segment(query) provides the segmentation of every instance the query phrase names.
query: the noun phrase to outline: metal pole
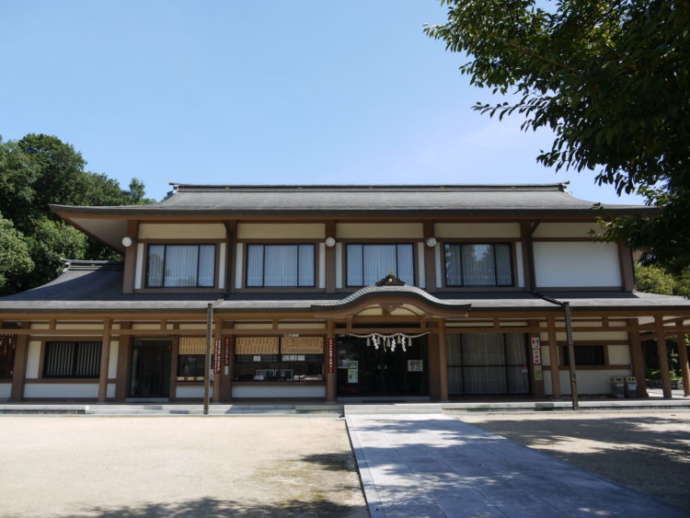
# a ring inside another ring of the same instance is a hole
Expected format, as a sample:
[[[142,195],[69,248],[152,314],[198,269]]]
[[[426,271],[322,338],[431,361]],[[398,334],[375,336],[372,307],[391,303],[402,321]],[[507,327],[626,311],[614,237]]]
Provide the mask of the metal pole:
[[[577,388],[577,383],[575,361],[575,355],[573,335],[571,310],[569,302],[564,302],[563,307],[565,315],[565,320],[567,344],[568,350],[570,383],[572,403],[572,408],[576,411],[579,407]]]
[[[204,415],[208,415],[209,411],[210,378],[211,372],[212,339],[213,313],[213,303],[209,303],[207,309],[207,344],[204,373],[204,389],[203,412]]]

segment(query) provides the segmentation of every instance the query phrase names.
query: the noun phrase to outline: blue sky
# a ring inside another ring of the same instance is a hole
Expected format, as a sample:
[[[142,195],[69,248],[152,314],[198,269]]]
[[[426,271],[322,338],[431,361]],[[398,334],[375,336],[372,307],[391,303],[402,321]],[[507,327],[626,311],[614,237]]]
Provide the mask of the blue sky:
[[[168,181],[195,183],[518,183],[571,181],[571,191],[581,198],[614,203],[639,203],[640,197],[618,198],[612,188],[595,186],[592,173],[554,172],[535,163],[539,150],[550,147],[550,133],[521,133],[518,119],[499,122],[470,110],[475,101],[491,100],[490,92],[470,87],[468,78],[457,73],[464,57],[446,52],[442,44],[423,35],[423,25],[444,22],[444,10],[436,0],[390,0],[339,2],[295,0],[257,2],[205,1],[20,1],[0,5],[0,44],[4,72],[0,87],[0,136],[14,140],[30,132],[54,134],[82,151],[91,171],[106,173],[126,185],[133,176],[144,180],[149,195],[160,199],[168,190]]]

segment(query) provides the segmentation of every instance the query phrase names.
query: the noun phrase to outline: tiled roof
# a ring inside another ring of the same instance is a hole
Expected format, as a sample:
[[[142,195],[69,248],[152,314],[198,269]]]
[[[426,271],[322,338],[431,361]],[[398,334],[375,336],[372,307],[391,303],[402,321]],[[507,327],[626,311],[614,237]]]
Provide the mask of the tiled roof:
[[[446,309],[456,308],[463,312],[467,305],[476,310],[499,309],[541,310],[558,309],[555,305],[544,300],[535,294],[524,292],[439,292],[431,293],[414,286],[396,286],[366,287],[354,293],[243,293],[233,292],[220,296],[216,293],[148,293],[122,294],[122,271],[119,265],[106,262],[74,261],[58,278],[40,287],[0,299],[0,313],[19,312],[48,312],[74,310],[87,312],[106,311],[203,311],[209,303],[221,299],[215,307],[220,310],[245,311],[321,311],[345,306],[374,294],[392,294],[423,299],[428,302]],[[690,300],[682,297],[641,293],[607,292],[550,292],[549,296],[561,301],[570,301],[573,309],[667,309],[690,310]]]
[[[147,205],[104,207],[83,207],[52,205],[54,211],[61,214],[79,213],[116,214],[189,214],[193,213],[216,214],[295,214],[299,213],[364,214],[436,213],[441,214],[514,214],[567,213],[590,214],[617,213],[650,213],[651,207],[609,204],[603,205],[576,198],[566,190],[565,184],[523,185],[261,185],[205,185],[173,184],[174,190],[161,202]]]

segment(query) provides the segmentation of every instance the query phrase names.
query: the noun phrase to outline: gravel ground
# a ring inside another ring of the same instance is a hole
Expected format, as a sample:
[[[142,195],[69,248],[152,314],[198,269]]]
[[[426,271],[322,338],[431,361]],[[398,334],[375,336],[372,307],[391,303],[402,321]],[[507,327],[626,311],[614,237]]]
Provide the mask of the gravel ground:
[[[529,447],[543,451],[621,484],[652,495],[670,504],[684,509],[690,513],[690,411],[668,410],[662,411],[563,413],[542,412],[526,414],[487,414],[466,416],[462,415],[459,419],[516,441]]]
[[[228,516],[251,517],[366,517],[367,513],[343,419],[326,417],[51,417],[0,417],[0,517],[95,517],[120,518],[137,516],[156,517],[205,517]]]

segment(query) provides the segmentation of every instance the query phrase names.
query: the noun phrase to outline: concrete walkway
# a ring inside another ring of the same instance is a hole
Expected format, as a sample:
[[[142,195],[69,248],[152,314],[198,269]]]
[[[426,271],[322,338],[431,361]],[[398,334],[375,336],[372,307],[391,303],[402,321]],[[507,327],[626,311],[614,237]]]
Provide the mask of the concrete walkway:
[[[390,416],[350,414],[346,418],[370,512],[373,518],[414,517],[567,517],[571,516],[672,517],[687,516],[680,511],[669,508],[652,498],[622,487],[568,464],[442,414],[430,415],[413,414]]]

